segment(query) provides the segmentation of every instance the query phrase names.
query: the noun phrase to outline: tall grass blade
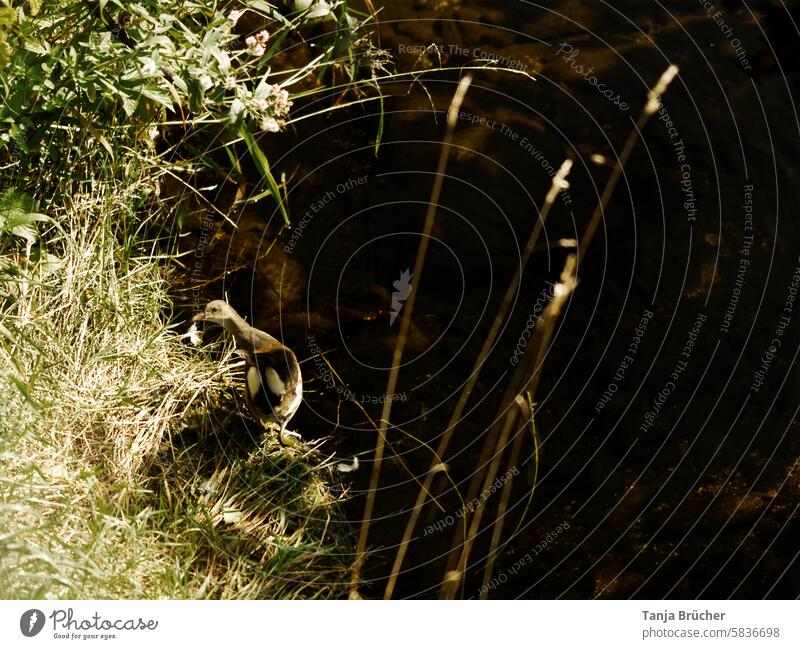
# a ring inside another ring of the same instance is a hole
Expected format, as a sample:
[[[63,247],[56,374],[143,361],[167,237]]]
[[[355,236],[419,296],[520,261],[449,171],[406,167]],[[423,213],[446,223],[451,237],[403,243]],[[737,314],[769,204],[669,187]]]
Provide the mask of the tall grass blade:
[[[367,499],[356,550],[356,557],[351,588],[351,597],[358,598],[357,584],[366,548],[370,523],[372,516],[386,441],[386,431],[388,426],[393,401],[391,395],[395,393],[395,389],[415,302],[419,287],[431,233],[433,228],[460,107],[472,80],[472,76],[468,74],[461,78],[448,110],[447,128],[442,145],[436,174],[415,261],[413,276],[415,285],[404,305],[402,320],[393,355],[392,364],[385,393],[386,395],[379,424],[378,437]]]

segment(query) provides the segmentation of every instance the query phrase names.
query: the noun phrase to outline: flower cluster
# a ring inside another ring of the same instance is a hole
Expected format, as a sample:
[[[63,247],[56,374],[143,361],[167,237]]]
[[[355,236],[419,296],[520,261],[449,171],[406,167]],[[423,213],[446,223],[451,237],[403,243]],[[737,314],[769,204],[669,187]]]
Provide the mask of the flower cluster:
[[[287,114],[293,103],[293,102],[289,100],[289,92],[277,85],[272,85],[270,90],[274,108],[276,112],[282,115]]]
[[[259,76],[264,61],[253,58],[265,55],[270,35],[266,29],[246,37],[244,50],[236,47],[239,37],[232,31],[246,10],[233,9],[215,23],[213,37],[198,37],[191,47],[187,48],[185,57],[178,58],[170,40],[155,37],[144,43],[152,49],[142,48],[147,54],[138,59],[137,74],[144,80],[158,86],[160,90],[168,90],[169,84],[180,83],[185,93],[191,87],[186,82],[193,78],[196,105],[213,110],[228,107],[230,123],[238,128],[242,121],[251,121],[263,131],[278,132],[284,127],[292,105],[288,91],[279,85],[267,83],[266,76],[253,87],[250,80]],[[174,96],[175,92],[163,93]],[[166,98],[162,103],[168,107]]]
[[[267,86],[266,96],[255,99],[254,104],[257,111],[264,114],[260,123],[261,129],[270,132],[277,132],[283,124],[283,120],[288,114],[293,102],[289,100],[289,96],[288,91],[275,84]]]
[[[248,51],[255,56],[261,56],[265,53],[267,41],[269,37],[269,33],[265,30],[262,30],[254,36],[250,36],[245,39]]]

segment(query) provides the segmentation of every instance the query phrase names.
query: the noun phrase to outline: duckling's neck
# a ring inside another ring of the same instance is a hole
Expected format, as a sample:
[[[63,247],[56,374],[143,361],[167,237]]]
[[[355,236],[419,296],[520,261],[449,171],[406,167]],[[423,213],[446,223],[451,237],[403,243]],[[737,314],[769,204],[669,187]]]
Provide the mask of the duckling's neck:
[[[238,347],[250,352],[254,352],[269,344],[273,344],[278,341],[270,335],[247,324],[239,314],[234,312],[231,317],[225,320],[224,327],[227,331],[233,335],[237,342]]]

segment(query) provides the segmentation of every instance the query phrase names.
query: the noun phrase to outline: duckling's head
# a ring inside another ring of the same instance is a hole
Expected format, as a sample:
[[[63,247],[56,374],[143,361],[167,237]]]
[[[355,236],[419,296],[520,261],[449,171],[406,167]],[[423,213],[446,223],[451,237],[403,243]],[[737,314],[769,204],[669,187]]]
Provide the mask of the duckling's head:
[[[227,329],[238,323],[241,319],[237,312],[226,302],[222,300],[213,300],[207,304],[203,312],[198,313],[193,317],[193,321],[197,321],[204,320],[221,326]]]

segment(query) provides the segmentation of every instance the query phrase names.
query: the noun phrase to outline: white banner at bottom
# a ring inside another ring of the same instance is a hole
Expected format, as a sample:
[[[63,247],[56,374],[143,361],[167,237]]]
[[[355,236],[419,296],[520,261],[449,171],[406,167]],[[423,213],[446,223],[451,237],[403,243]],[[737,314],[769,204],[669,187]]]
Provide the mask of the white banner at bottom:
[[[590,646],[619,648],[657,646],[800,648],[800,604],[796,601],[473,601],[465,602],[397,601],[293,601],[0,601],[0,647],[75,647],[104,646],[117,648],[150,646],[243,648],[249,646],[290,648],[353,647],[419,649],[443,645],[470,648],[556,646]]]

